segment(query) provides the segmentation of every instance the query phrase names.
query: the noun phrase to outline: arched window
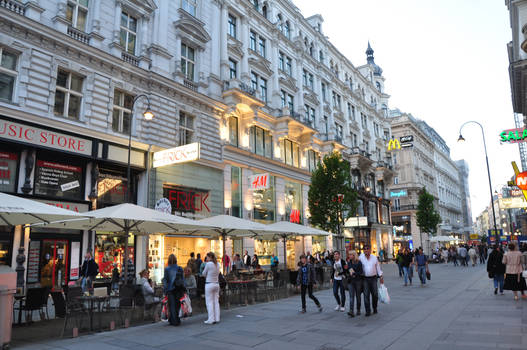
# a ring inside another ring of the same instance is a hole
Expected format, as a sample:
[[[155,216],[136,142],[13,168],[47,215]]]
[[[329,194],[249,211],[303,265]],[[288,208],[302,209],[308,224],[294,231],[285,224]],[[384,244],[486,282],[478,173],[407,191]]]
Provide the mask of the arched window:
[[[284,26],[284,30],[283,34],[289,39],[290,39],[290,25],[289,21],[286,21]]]

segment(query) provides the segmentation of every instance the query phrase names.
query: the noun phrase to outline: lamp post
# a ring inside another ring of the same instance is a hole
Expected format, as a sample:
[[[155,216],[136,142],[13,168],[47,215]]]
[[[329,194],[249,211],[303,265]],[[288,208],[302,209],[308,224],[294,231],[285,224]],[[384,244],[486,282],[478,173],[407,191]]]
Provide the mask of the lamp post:
[[[484,149],[486,161],[487,172],[489,185],[493,218],[494,227],[496,239],[496,244],[499,245],[500,243],[499,236],[499,232],[497,227],[495,211],[493,198],[493,194],[491,180],[490,169],[489,165],[488,158],[486,143],[483,126],[479,122],[475,121],[467,121],[460,127],[459,134],[458,142],[464,142],[465,140],[462,135],[462,130],[464,126],[471,123],[476,124],[480,127],[482,134]]]
[[[149,97],[145,94],[140,94],[134,98],[132,104],[130,114],[130,118],[128,148],[127,171],[126,199],[126,203],[131,203],[131,189],[130,191],[131,183],[131,146],[133,118],[134,108],[135,104],[139,98],[146,97],[148,105],[146,109],[143,113],[143,117],[147,120],[151,120],[154,118],[154,114],[151,110],[150,105],[150,101]],[[128,262],[129,258],[128,253],[128,235],[125,238],[124,265],[124,283],[128,285]]]

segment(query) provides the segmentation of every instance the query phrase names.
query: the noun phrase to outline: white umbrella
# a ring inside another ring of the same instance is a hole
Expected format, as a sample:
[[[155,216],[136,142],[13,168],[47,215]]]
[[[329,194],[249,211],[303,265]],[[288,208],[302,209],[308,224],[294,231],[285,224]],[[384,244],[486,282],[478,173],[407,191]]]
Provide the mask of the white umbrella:
[[[81,218],[84,216],[75,212],[51,205],[15,196],[0,192],[0,223],[10,226],[40,223],[48,223],[52,221],[76,218]]]

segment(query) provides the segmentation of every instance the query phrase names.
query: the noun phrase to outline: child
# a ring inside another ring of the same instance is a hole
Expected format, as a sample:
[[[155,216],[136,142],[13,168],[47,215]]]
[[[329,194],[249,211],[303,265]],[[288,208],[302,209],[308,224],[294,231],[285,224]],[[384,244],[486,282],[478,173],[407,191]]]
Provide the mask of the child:
[[[317,306],[320,312],[322,312],[322,307],[320,303],[317,298],[313,294],[313,284],[316,284],[315,270],[314,266],[310,263],[308,263],[305,255],[301,255],[300,260],[298,272],[297,283],[297,288],[299,287],[301,290],[301,294],[302,308],[301,313],[306,313],[306,291],[307,291],[309,298],[312,299]]]

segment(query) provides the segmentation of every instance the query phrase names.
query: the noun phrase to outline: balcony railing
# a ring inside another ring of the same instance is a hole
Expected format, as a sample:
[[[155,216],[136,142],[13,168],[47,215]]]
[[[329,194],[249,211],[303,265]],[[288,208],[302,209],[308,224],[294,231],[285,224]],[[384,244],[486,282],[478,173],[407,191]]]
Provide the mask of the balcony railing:
[[[401,205],[403,206],[396,207],[392,206],[392,212],[408,211],[411,210],[417,210],[417,205]]]
[[[198,89],[198,87],[196,83],[188,79],[184,79],[183,84],[184,82],[184,86],[194,91],[197,91]]]
[[[239,85],[240,90],[241,90],[247,93],[252,96],[255,96],[256,94],[256,90],[247,84],[240,82]]]
[[[89,42],[89,38],[88,34],[84,33],[84,32],[73,27],[69,26],[67,32],[68,35],[74,39],[83,43],[88,44]]]
[[[281,115],[282,117],[287,116],[288,116],[299,122],[303,123],[303,124],[308,126],[312,128],[314,127],[314,121],[310,119],[305,117],[306,116],[302,114],[291,110],[287,113],[282,112]]]
[[[123,51],[122,54],[122,60],[124,60],[126,62],[135,66],[139,66],[139,59],[135,56]]]
[[[25,13],[25,6],[21,2],[14,0],[0,0],[0,6],[1,8],[5,8],[20,15],[24,15]]]

